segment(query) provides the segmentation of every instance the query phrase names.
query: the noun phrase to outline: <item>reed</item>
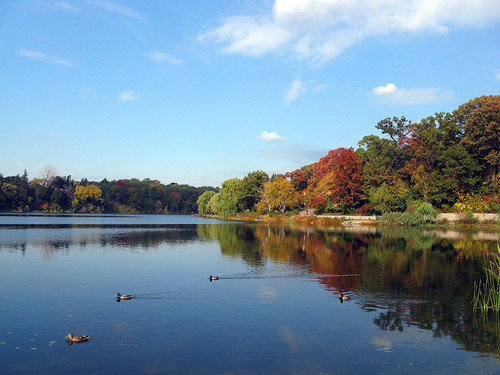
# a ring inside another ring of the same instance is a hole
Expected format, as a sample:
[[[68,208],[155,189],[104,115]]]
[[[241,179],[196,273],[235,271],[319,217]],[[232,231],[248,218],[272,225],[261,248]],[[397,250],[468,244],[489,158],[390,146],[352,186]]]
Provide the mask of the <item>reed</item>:
[[[484,281],[480,280],[474,283],[474,293],[472,303],[474,309],[478,309],[484,311],[492,310],[496,312],[500,312],[500,245],[497,245],[497,253],[489,260],[484,268],[486,276]]]

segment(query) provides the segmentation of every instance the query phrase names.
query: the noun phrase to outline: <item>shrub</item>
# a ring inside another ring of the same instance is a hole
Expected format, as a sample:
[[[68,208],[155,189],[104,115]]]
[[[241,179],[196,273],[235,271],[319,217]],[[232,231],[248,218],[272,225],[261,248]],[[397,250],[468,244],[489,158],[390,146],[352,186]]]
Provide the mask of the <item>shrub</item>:
[[[499,209],[498,205],[494,196],[478,194],[471,195],[459,196],[459,201],[454,204],[453,208],[457,211],[463,213],[493,213],[498,211]]]
[[[358,215],[367,215],[375,213],[374,212],[374,208],[370,205],[372,204],[365,204],[360,207],[354,210],[354,212]]]
[[[418,202],[413,206],[409,207],[408,210],[402,213],[392,213],[384,214],[381,219],[381,224],[392,225],[413,226],[424,225],[434,223],[437,216],[437,212],[430,203],[426,202]]]

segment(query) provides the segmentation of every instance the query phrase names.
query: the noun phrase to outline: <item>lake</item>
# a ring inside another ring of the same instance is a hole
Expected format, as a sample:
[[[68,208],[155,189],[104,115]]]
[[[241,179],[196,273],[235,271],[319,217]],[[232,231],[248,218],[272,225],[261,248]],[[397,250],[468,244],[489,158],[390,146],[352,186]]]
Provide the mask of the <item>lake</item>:
[[[0,215],[0,374],[51,374],[69,372],[76,374],[396,374],[500,374],[500,327],[498,315],[473,314],[471,307],[474,281],[483,277],[484,257],[497,250],[498,232],[459,232],[449,229],[354,228],[350,230],[338,228],[295,227],[249,223],[232,223],[189,216],[135,215]],[[92,336],[88,342],[69,345],[64,337],[69,333]],[[134,294],[134,299],[116,301],[116,292]],[[350,296],[350,300],[340,302],[340,293]],[[220,280],[209,281],[209,275],[218,275]]]

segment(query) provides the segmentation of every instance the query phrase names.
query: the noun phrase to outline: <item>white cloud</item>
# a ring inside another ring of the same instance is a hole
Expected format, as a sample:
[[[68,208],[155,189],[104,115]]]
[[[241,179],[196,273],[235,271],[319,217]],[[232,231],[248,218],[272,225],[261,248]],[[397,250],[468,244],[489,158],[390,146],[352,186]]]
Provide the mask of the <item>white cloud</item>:
[[[147,55],[151,60],[162,63],[176,64],[180,64],[183,63],[183,60],[175,57],[169,54],[170,53],[156,52],[152,52]]]
[[[278,141],[287,141],[287,139],[279,135],[278,133],[274,132],[268,132],[264,131],[261,135],[256,137],[257,138],[267,142]]]
[[[496,0],[405,0],[353,0],[349,1],[329,0],[274,0],[273,5],[261,14],[232,16],[224,19],[220,26],[199,35],[199,40],[212,40],[223,45],[223,52],[255,56],[259,56],[268,53],[290,53],[300,60],[306,60],[319,65],[336,56],[352,45],[363,40],[397,33],[442,32],[455,27],[475,27],[500,19],[500,2]]]
[[[397,89],[395,85],[391,83],[389,83],[385,86],[380,86],[374,89],[374,93],[377,95],[381,96],[382,95],[386,95],[394,92],[398,90]]]
[[[449,91],[443,91],[438,88],[425,88],[399,89],[396,85],[389,83],[386,85],[377,87],[373,89],[374,94],[378,97],[380,103],[388,103],[400,105],[414,105],[438,102],[450,101],[454,99],[453,93]]]
[[[22,56],[33,60],[38,60],[40,61],[53,63],[66,66],[72,66],[76,65],[73,62],[50,56],[43,53],[38,52],[29,50],[21,50],[17,53]]]
[[[118,96],[117,101],[135,101],[139,100],[139,96],[135,94],[136,93],[132,90],[122,91]]]
[[[500,73],[497,73],[495,76],[497,80],[500,80]]]
[[[226,19],[224,25],[217,29],[209,32],[207,34],[199,36],[199,39],[215,39],[221,42],[229,42],[223,50],[227,53],[240,53],[245,55],[258,56],[271,51],[288,42],[292,36],[289,30],[266,20],[255,17],[236,16]]]

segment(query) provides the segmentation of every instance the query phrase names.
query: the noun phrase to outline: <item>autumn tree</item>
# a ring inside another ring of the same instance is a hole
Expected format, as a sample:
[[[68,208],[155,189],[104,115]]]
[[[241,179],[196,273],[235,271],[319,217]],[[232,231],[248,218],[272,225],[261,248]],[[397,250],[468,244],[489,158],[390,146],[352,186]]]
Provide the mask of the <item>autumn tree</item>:
[[[76,186],[74,194],[74,197],[85,203],[98,203],[102,202],[102,190],[95,185],[91,184],[84,187],[80,185]]]
[[[92,212],[96,211],[100,212],[102,209],[102,202],[103,202],[101,189],[93,184],[90,184],[86,186],[79,185],[75,187],[74,198],[72,202],[73,209],[74,211],[83,210],[88,212]]]
[[[313,190],[313,201],[322,202],[326,205],[323,208],[329,207],[329,210],[347,212],[359,205],[361,201],[363,184],[362,177],[362,165],[360,157],[354,152],[353,148],[339,148],[331,151],[317,162],[310,166],[315,176],[318,181]]]
[[[313,175],[313,172],[310,165],[308,165],[301,168],[285,174],[285,177],[289,178],[293,185],[296,191],[301,192],[305,190],[313,183],[312,179]]]
[[[298,204],[299,200],[298,194],[295,190],[292,183],[283,176],[276,176],[274,179],[264,183],[260,200],[257,205],[257,209],[262,212],[277,210],[283,213],[288,208],[293,208]]]

